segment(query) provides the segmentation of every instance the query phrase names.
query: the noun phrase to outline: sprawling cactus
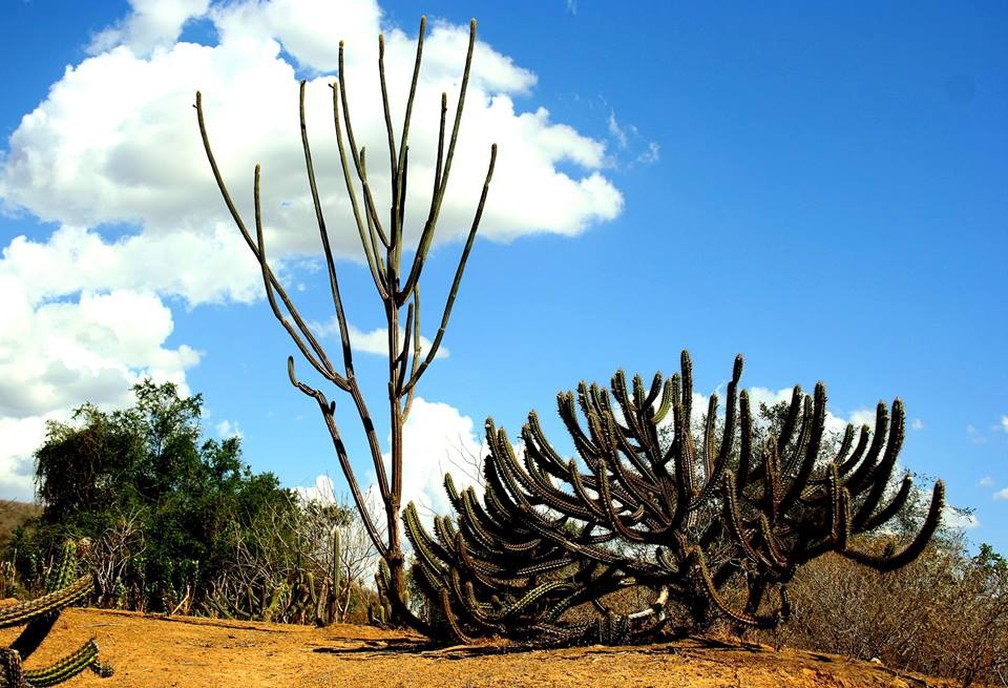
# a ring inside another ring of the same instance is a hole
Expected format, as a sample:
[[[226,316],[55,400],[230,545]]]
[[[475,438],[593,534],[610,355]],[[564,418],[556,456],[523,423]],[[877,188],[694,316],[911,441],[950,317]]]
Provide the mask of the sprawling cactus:
[[[664,381],[658,373],[649,388],[636,376],[629,388],[623,372],[616,372],[609,390],[582,383],[576,393],[558,394],[559,412],[581,460],[563,460],[547,441],[534,412],[522,430],[524,457],[516,457],[506,433],[487,420],[488,454],[484,461],[485,490],[481,500],[473,488],[457,491],[449,474],[444,484],[457,516],[435,518],[433,535],[422,527],[412,504],[404,514],[405,529],[418,555],[414,575],[432,599],[438,601],[445,628],[460,639],[489,634],[535,640],[618,642],[674,625],[693,630],[720,613],[740,626],[773,627],[789,614],[786,586],[800,565],[831,550],[882,571],[898,568],[915,559],[940,523],[944,486],[937,482],[920,534],[901,550],[877,556],[853,548],[852,537],[881,528],[905,506],[913,492],[909,475],[895,492],[889,488],[904,435],[904,413],[901,401],[878,405],[874,431],[848,426],[836,454],[824,456],[822,445],[826,416],[826,391],[820,383],[811,397],[796,387],[778,435],[759,442],[747,393],[738,391],[743,359],[738,356],[727,392],[723,423],[719,423],[717,396],[711,397],[700,433],[692,431],[692,366],[687,352],[682,353],[681,372]],[[607,609],[607,598],[630,588],[641,588],[646,601],[638,612],[620,615]],[[594,619],[569,612],[575,608],[594,608]],[[768,593],[776,593],[777,603],[765,602]]]
[[[47,583],[50,592],[35,599],[0,608],[0,628],[25,626],[24,630],[10,646],[0,649],[0,688],[40,688],[59,684],[89,668],[104,677],[111,676],[113,668],[99,661],[98,645],[93,637],[75,652],[49,666],[36,669],[23,669],[22,661],[34,652],[52,629],[63,608],[86,599],[93,590],[93,579],[89,574],[75,578],[77,565],[75,545],[70,542],[64,550],[60,561],[55,565]]]

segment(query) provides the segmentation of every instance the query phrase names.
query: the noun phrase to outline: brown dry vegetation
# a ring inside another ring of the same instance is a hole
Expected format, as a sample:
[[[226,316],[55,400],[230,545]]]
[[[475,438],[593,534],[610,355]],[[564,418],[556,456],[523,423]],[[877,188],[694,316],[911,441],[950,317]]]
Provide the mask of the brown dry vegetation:
[[[8,541],[11,531],[24,522],[41,514],[43,508],[36,504],[21,502],[13,500],[0,500],[0,545]]]
[[[670,686],[775,688],[779,686],[822,687],[951,687],[953,683],[836,656],[756,645],[693,639],[668,644],[631,647],[592,646],[549,650],[531,649],[491,643],[478,646],[433,647],[415,635],[363,626],[336,625],[324,628],[181,617],[156,617],[127,612],[87,609],[67,609],[44,644],[25,666],[34,666],[53,659],[92,636],[98,637],[104,660],[114,664],[117,673],[107,680],[88,673],[71,680],[68,686],[116,688],[175,688],[319,686],[392,687],[452,686],[479,687],[547,686],[616,687]],[[16,629],[9,629],[0,641],[9,642]]]

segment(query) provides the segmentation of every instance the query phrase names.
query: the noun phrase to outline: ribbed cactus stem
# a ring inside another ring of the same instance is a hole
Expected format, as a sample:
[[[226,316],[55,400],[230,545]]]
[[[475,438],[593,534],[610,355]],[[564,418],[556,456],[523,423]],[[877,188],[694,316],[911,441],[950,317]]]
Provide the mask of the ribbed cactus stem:
[[[350,593],[349,589],[344,593],[342,576],[344,564],[345,553],[342,546],[342,536],[341,529],[338,525],[333,527],[331,535],[331,546],[332,550],[330,575],[332,583],[330,595],[338,611],[339,608],[339,601],[345,593],[348,597]]]
[[[93,639],[72,654],[47,667],[23,670],[21,662],[36,650],[54,626],[63,608],[86,599],[93,592],[93,579],[89,574],[73,579],[77,569],[76,544],[68,541],[50,569],[47,581],[50,592],[29,602],[23,602],[0,609],[0,628],[24,625],[25,629],[8,647],[0,648],[0,686],[8,688],[40,688],[59,684],[90,667],[101,676],[111,676],[112,668],[98,661],[98,646]]]

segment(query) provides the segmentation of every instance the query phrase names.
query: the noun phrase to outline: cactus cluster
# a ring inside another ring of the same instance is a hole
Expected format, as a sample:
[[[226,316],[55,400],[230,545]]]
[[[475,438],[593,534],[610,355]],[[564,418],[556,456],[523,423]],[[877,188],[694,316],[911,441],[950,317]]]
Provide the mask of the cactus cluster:
[[[75,652],[48,666],[35,669],[24,669],[22,664],[40,645],[54,626],[63,608],[85,600],[93,592],[93,578],[89,575],[76,576],[77,563],[75,542],[66,545],[59,561],[53,567],[47,582],[49,592],[35,599],[0,608],[0,628],[26,626],[19,636],[8,646],[0,649],[0,688],[39,688],[60,684],[89,668],[102,677],[112,676],[112,667],[99,661],[99,649],[93,637]]]
[[[904,434],[903,403],[878,404],[874,429],[847,427],[837,451],[825,455],[826,391],[821,382],[810,396],[797,387],[777,435],[761,440],[747,393],[738,389],[744,363],[737,357],[722,416],[712,395],[700,427],[694,432],[692,363],[683,351],[680,372],[667,379],[656,373],[649,388],[638,375],[629,386],[623,372],[616,372],[609,389],[582,383],[575,393],[558,394],[558,410],[580,459],[563,459],[548,442],[534,411],[521,431],[524,453],[519,459],[505,431],[486,421],[488,452],[483,463],[484,491],[457,490],[449,474],[444,483],[456,516],[435,518],[432,534],[423,527],[412,504],[405,510],[403,523],[417,555],[414,576],[436,605],[439,624],[459,641],[492,634],[529,641],[620,643],[673,630],[693,631],[720,615],[740,627],[772,628],[789,615],[787,584],[801,565],[831,550],[877,570],[899,569],[919,555],[938,525],[944,501],[944,485],[936,483],[928,512],[917,536],[902,549],[874,555],[855,548],[855,536],[882,528],[906,505],[914,491],[908,475],[895,490],[892,479]],[[637,610],[613,609],[608,600],[637,588],[644,601]]]

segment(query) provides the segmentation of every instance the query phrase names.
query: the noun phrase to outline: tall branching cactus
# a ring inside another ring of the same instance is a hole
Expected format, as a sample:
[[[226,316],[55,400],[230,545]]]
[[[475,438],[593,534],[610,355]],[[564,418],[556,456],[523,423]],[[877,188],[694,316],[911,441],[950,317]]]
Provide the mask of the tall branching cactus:
[[[535,640],[601,640],[613,643],[675,625],[693,631],[719,613],[741,626],[773,627],[789,614],[786,586],[800,565],[830,550],[883,571],[901,567],[919,555],[939,523],[945,488],[937,482],[921,531],[905,548],[878,556],[856,549],[855,536],[881,528],[906,505],[913,488],[908,475],[895,492],[889,488],[903,438],[904,416],[901,401],[878,406],[874,430],[848,426],[836,454],[823,457],[822,444],[826,418],[826,391],[820,383],[811,397],[796,387],[779,435],[757,443],[748,394],[738,391],[743,359],[736,360],[720,428],[717,396],[711,396],[699,438],[693,431],[692,364],[684,351],[679,373],[664,381],[659,373],[648,388],[639,376],[629,386],[623,372],[616,372],[609,389],[582,383],[576,392],[558,395],[558,410],[581,460],[564,459],[550,446],[533,411],[521,433],[525,453],[519,460],[506,433],[487,421],[488,454],[484,461],[485,490],[481,500],[473,488],[457,491],[449,474],[444,482],[457,516],[435,518],[433,535],[423,528],[411,503],[404,514],[407,533],[417,552],[416,578],[439,606],[446,628],[460,640],[488,634]],[[650,592],[649,603],[638,611],[619,615],[606,607],[606,596],[634,586]],[[591,604],[598,612],[595,621],[571,620],[570,609]],[[777,594],[775,604],[764,601],[769,592]]]
[[[380,215],[369,183],[364,149],[358,147],[350,117],[341,41],[339,49],[339,82],[332,84],[333,107],[340,162],[359,237],[376,290],[382,302],[388,336],[387,342],[391,448],[390,471],[386,469],[378,434],[354,369],[348,323],[308,141],[304,102],[305,82],[301,84],[300,114],[303,154],[341,340],[342,367],[333,363],[269,265],[264,243],[260,196],[260,169],[256,165],[254,186],[255,234],[248,229],[230,196],[210,147],[200,93],[195,94],[198,122],[208,160],[227,207],[261,269],[267,297],[275,317],[287,331],[305,360],[326,382],[350,396],[366,434],[377,485],[385,511],[385,524],[376,522],[369,511],[335,418],[335,405],[321,389],[306,384],[295,375],[293,358],[287,359],[290,382],[317,403],[333,441],[338,460],[368,534],[385,564],[389,579],[385,582],[396,619],[426,631],[426,625],[409,611],[400,524],[403,467],[403,430],[418,383],[439,350],[482,214],[496,157],[496,145],[491,150],[484,186],[441,315],[438,330],[428,350],[421,350],[420,278],[432,243],[445,195],[456,146],[475,44],[476,22],[471,22],[468,47],[452,129],[446,135],[447,97],[442,94],[436,167],[430,205],[417,246],[404,247],[404,234],[408,157],[408,136],[420,70],[426,20],[421,20],[414,70],[398,142],[391,116],[385,76],[383,37],[379,37],[379,71],[391,175],[391,204],[387,224]],[[412,263],[405,268],[402,263],[404,248],[413,250]]]
[[[47,593],[35,599],[0,608],[0,628],[25,626],[24,630],[8,647],[0,648],[0,688],[39,688],[60,684],[89,668],[105,678],[113,674],[111,666],[99,661],[99,649],[93,637],[75,652],[46,667],[27,669],[21,665],[41,644],[55,625],[64,607],[84,601],[93,591],[93,580],[91,575],[76,576],[77,564],[75,545],[68,542],[59,561],[55,562],[47,581]]]

